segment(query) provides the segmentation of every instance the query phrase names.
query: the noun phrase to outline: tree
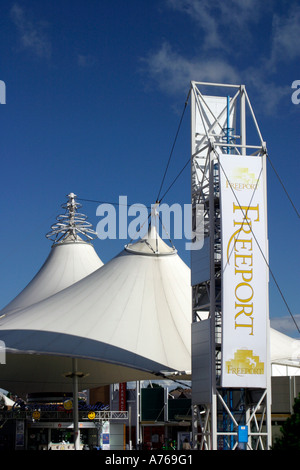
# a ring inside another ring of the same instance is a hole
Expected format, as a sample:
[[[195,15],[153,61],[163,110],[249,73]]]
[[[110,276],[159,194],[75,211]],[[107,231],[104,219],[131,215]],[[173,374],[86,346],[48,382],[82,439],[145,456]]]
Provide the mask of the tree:
[[[300,393],[299,397],[295,399],[292,415],[284,422],[280,430],[282,435],[278,438],[276,438],[274,445],[271,450],[279,450],[300,451]]]

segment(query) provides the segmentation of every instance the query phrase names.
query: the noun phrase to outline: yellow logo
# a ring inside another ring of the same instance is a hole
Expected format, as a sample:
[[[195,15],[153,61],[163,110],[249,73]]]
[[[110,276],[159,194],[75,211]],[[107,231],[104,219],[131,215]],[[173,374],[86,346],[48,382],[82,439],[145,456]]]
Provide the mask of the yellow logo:
[[[63,404],[65,410],[72,410],[73,406],[73,401],[70,399],[66,400],[65,400]]]
[[[40,415],[41,416],[39,411],[38,410],[34,410],[36,411],[33,411],[32,416],[33,419],[38,420],[40,419]]]
[[[235,190],[240,191],[240,190],[249,189],[254,190],[258,185],[258,178],[254,172],[250,172],[248,168],[237,167],[233,169],[230,179],[230,181],[226,181],[226,188],[230,187]]]
[[[226,372],[229,374],[233,374],[239,376],[248,374],[253,375],[260,375],[264,374],[264,362],[260,362],[259,357],[254,355],[252,350],[243,349],[235,351],[234,358],[229,361],[226,361]]]
[[[95,419],[96,414],[95,413],[94,411],[90,411],[88,414],[88,418],[91,420]]]

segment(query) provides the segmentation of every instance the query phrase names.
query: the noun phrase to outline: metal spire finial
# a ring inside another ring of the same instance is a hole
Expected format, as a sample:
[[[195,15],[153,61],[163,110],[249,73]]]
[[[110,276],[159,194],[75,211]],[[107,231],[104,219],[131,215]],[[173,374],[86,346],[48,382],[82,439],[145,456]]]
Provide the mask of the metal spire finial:
[[[47,238],[53,240],[54,244],[63,243],[67,241],[76,242],[89,241],[95,238],[97,234],[92,228],[92,224],[86,221],[87,216],[76,211],[80,208],[81,204],[75,201],[76,196],[73,192],[67,195],[68,199],[66,203],[62,204],[61,208],[65,209],[65,214],[57,215],[57,223],[51,226],[52,231],[45,235]]]

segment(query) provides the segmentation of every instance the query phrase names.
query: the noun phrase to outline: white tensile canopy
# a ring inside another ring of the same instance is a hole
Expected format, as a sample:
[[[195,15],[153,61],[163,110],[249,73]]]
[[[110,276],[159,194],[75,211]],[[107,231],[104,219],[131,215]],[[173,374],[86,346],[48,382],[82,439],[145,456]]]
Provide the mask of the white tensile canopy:
[[[70,241],[64,240],[63,242],[52,246],[49,255],[41,268],[35,276],[30,282],[0,313],[2,315],[14,310],[27,307],[56,293],[68,287],[102,266],[103,264],[91,244],[84,241]]]
[[[1,406],[10,407],[14,407],[12,406],[16,403],[12,400],[2,392],[0,390],[0,409],[1,411]]]
[[[0,320],[0,335],[6,346],[6,365],[1,368],[0,386],[19,395],[33,392],[72,391],[72,358],[77,360],[76,374],[79,378],[79,388],[85,389],[111,383],[163,378],[181,374],[179,378],[190,378],[191,362],[191,295],[190,270],[181,259],[174,248],[169,246],[157,235],[156,228],[152,227],[145,238],[127,246],[122,252],[108,263],[67,288],[32,305],[2,314]],[[284,364],[292,362],[299,367],[300,343],[271,329],[271,362]]]
[[[60,291],[80,280],[102,266],[103,264],[90,241],[93,234],[89,224],[85,221],[85,216],[77,214],[77,209],[79,205],[75,200],[75,195],[71,192],[68,196],[68,202],[61,207],[66,208],[66,214],[57,217],[58,223],[52,227],[53,230],[46,236],[54,240],[50,253],[41,268],[25,288],[5,307],[0,312],[0,316],[8,313],[14,310],[27,307]]]
[[[39,391],[67,391],[72,389],[72,382],[69,377],[72,370],[71,358],[77,358],[77,373],[80,377],[79,387],[83,389],[116,382],[159,378],[178,371],[190,372],[191,366],[191,301],[190,270],[181,259],[174,248],[168,247],[152,228],[146,238],[128,246],[112,260],[80,281],[48,298],[33,305],[3,316],[0,321],[1,338],[6,344],[6,365],[1,373],[0,386],[18,394]]]
[[[290,375],[288,376],[296,375],[300,375],[300,341],[290,337],[276,330],[271,328],[270,342],[271,352],[272,375],[275,376]]]

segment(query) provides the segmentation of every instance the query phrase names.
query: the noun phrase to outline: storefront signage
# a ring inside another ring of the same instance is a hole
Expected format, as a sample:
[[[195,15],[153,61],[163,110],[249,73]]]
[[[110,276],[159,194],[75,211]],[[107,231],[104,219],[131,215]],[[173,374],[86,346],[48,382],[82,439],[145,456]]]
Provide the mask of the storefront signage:
[[[25,411],[31,411],[33,412],[37,410],[41,412],[44,411],[71,411],[73,407],[72,400],[67,400],[67,405],[65,401],[63,405],[57,404],[50,404],[30,403],[26,404],[18,402],[15,402],[13,406],[12,405],[12,410],[19,410],[20,408]],[[100,403],[93,405],[89,405],[85,403],[78,403],[78,411],[105,411],[109,410],[109,406],[104,404]]]
[[[62,422],[44,421],[41,421],[37,422],[33,422],[29,423],[30,428],[36,428],[67,429],[73,429],[74,425],[73,426],[73,422]],[[92,421],[81,421],[83,422],[79,422],[79,427],[82,428],[95,428],[95,423]]]
[[[126,411],[126,392],[127,386],[126,382],[122,382],[124,383],[119,383],[119,410],[122,411]]]

